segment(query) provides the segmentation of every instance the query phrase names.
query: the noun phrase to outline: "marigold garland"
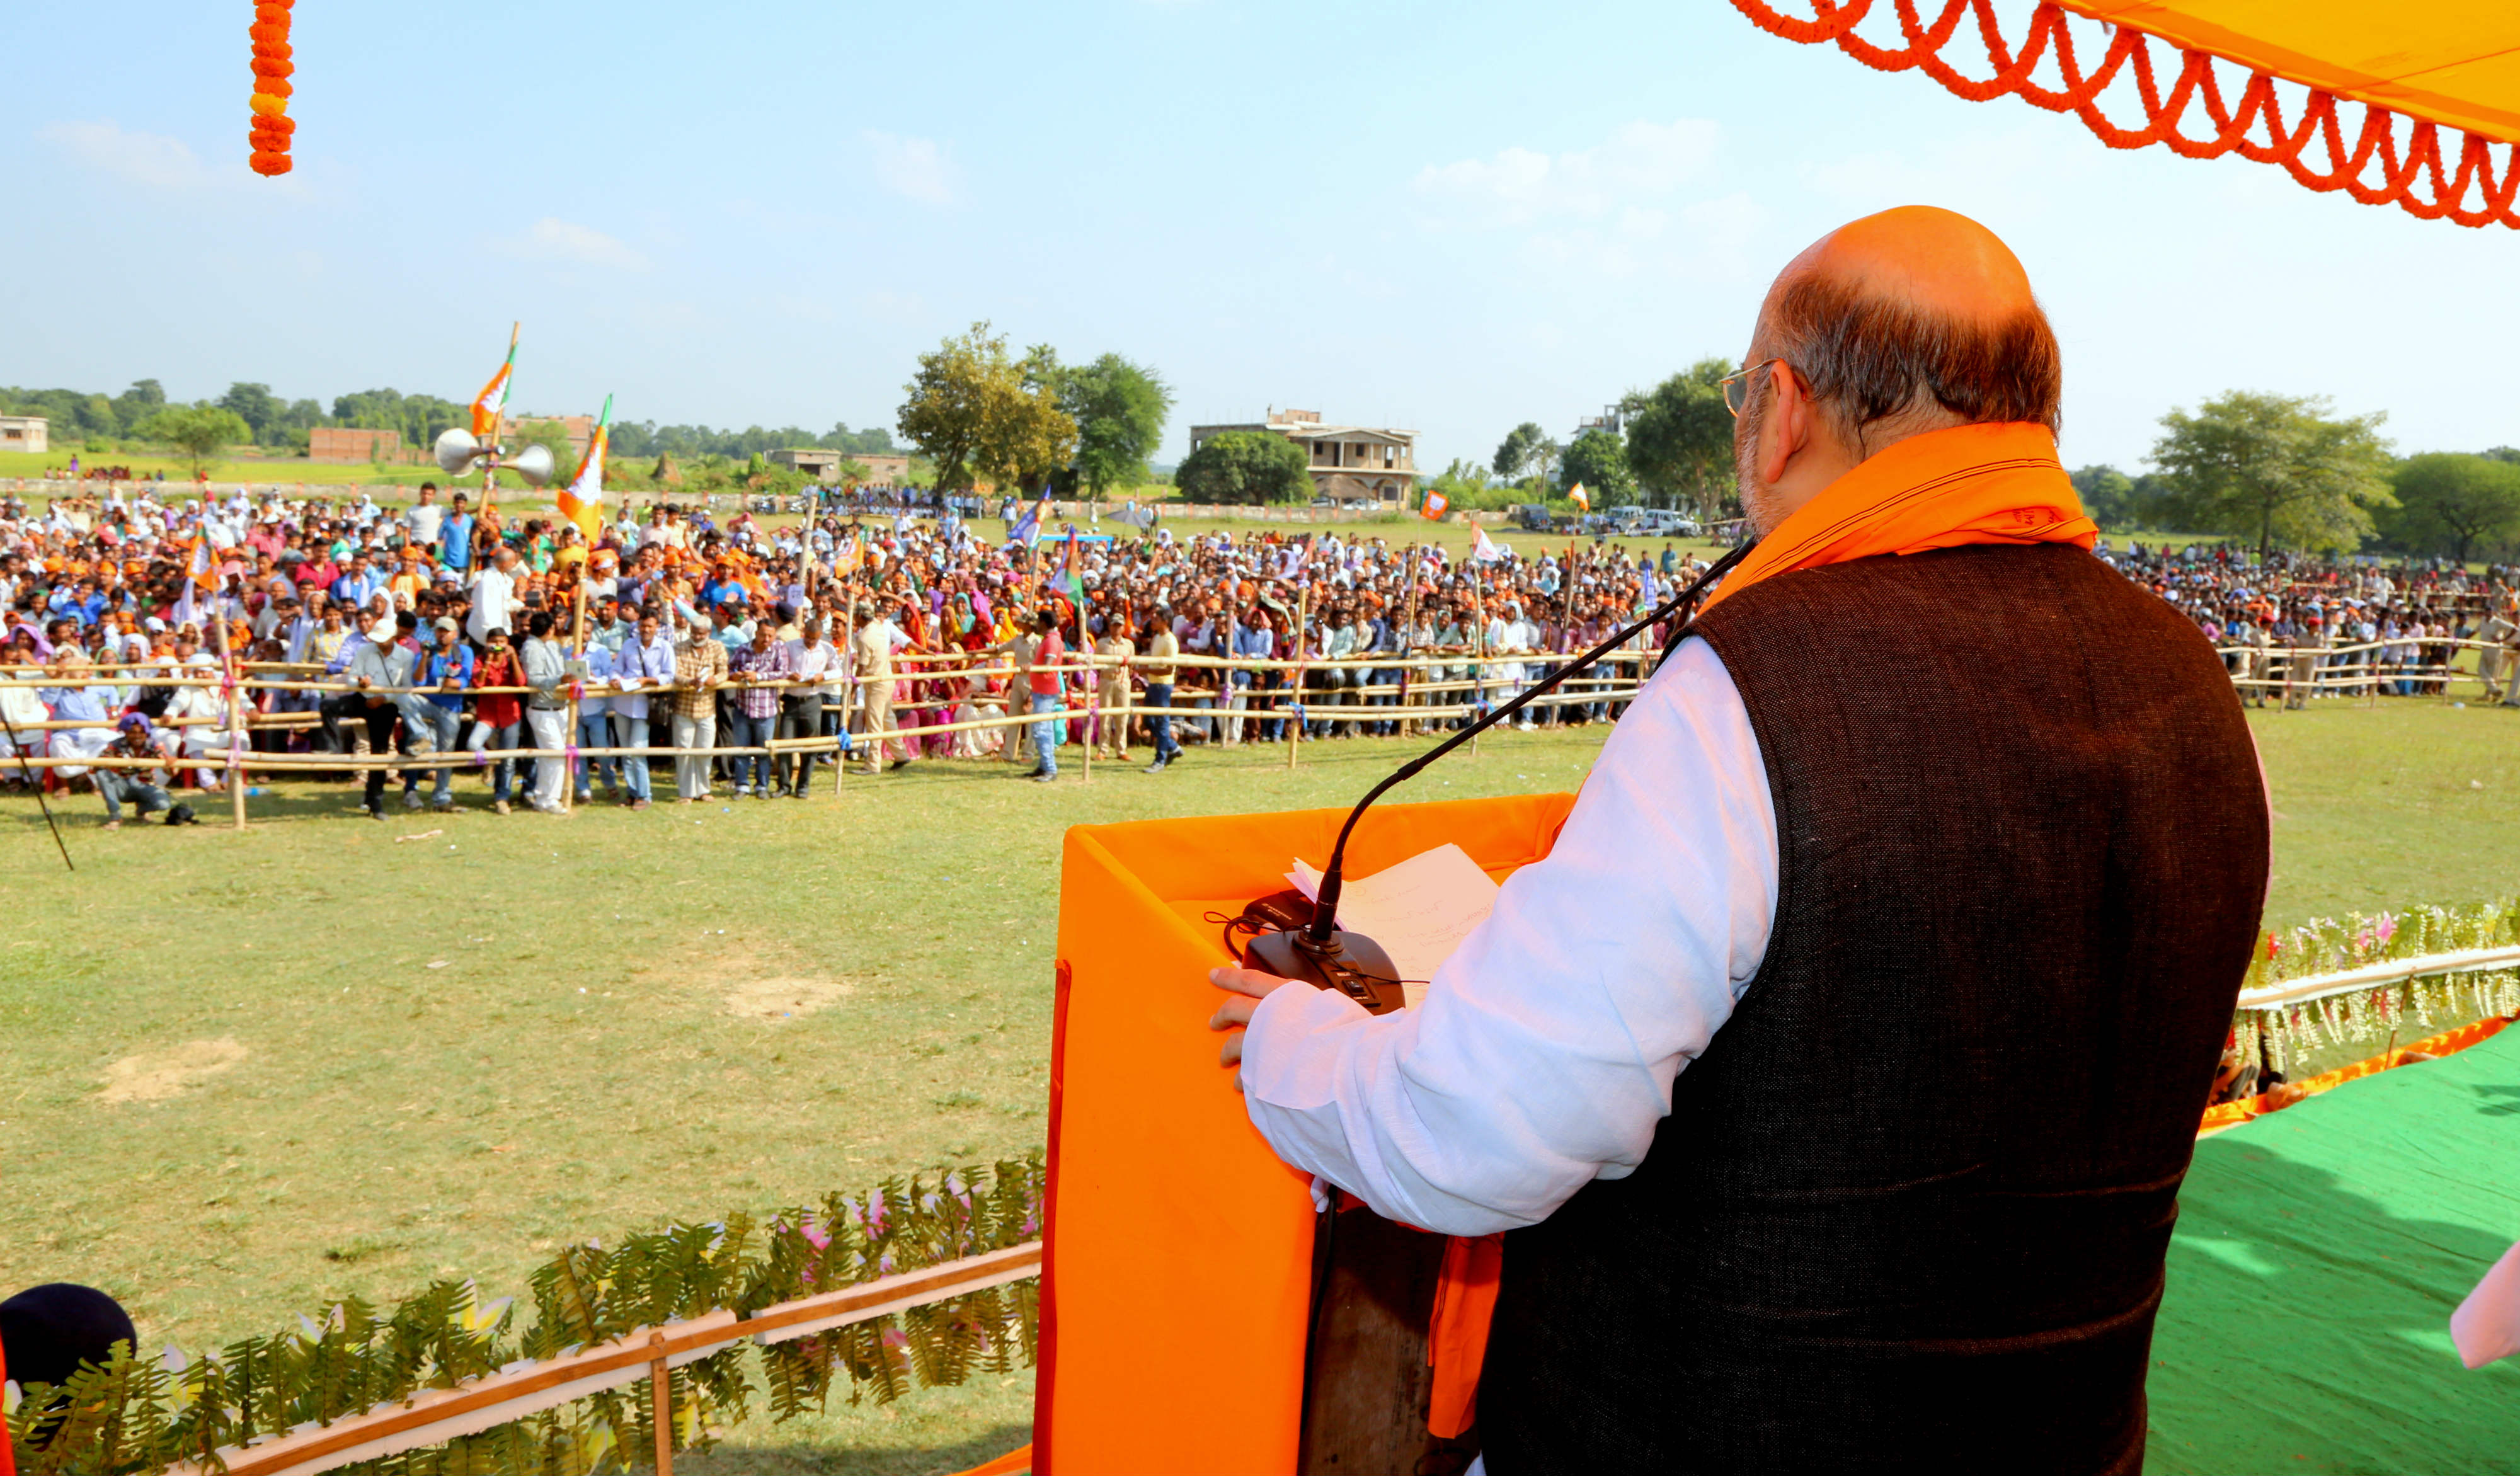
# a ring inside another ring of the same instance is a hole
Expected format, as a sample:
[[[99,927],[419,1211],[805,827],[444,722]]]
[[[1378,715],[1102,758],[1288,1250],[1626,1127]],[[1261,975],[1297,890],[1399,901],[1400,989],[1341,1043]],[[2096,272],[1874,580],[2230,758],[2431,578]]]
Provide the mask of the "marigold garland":
[[[2314,192],[2343,191],[2364,204],[2396,204],[2414,216],[2477,227],[2497,223],[2519,230],[2520,148],[2461,131],[2454,172],[2446,172],[2443,128],[2433,122],[2365,103],[2359,132],[2348,146],[2335,94],[2310,88],[2297,123],[2287,124],[2272,73],[2251,70],[2235,105],[2227,102],[2211,54],[2165,43],[2178,57],[2175,80],[2163,93],[2145,33],[2118,22],[2098,66],[2087,72],[2079,66],[2065,11],[2053,3],[2040,4],[2018,48],[2006,45],[1989,0],[1948,0],[1930,25],[1920,18],[1918,0],[1894,0],[1903,46],[1886,48],[1856,35],[1855,26],[1872,10],[1873,0],[1813,0],[1815,16],[1807,21],[1781,15],[1761,0],[1732,0],[1737,10],[1765,31],[1801,44],[1833,43],[1863,65],[1883,71],[1921,69],[1956,95],[1976,102],[2012,94],[2046,111],[2075,113],[2107,147],[2124,150],[2159,144],[2187,158],[2210,158],[2232,153],[2255,161],[2277,164]],[[1939,56],[1967,17],[1995,70],[1983,80],[1965,77]],[[2123,73],[2133,78],[2145,115],[2145,127],[2123,128],[2102,113],[2097,100]],[[2050,89],[2032,78],[2051,47],[2062,87]],[[2194,138],[2182,130],[2183,116],[2200,102],[2210,135]],[[2324,169],[2309,157],[2314,140],[2324,152]]]
[[[289,41],[292,0],[263,0],[254,7],[254,22],[248,28],[253,46],[250,67],[255,77],[248,135],[249,166],[259,175],[274,176],[290,172],[292,166],[290,150],[295,124],[285,114],[292,92],[292,49]]]

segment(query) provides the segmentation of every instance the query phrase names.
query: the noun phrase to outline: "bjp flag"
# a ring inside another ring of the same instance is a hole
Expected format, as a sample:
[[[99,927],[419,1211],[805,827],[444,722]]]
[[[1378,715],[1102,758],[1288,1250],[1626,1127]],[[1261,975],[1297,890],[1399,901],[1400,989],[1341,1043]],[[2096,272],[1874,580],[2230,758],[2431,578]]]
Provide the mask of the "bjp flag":
[[[1445,515],[1449,506],[1449,499],[1439,491],[1429,489],[1425,494],[1421,504],[1420,514],[1429,520],[1440,521]]]
[[[608,424],[611,398],[608,394],[584,455],[572,478],[560,492],[558,502],[561,513],[576,524],[591,545],[599,538],[602,521],[603,477],[608,439]]]
[[[495,441],[508,399],[510,383],[520,324],[513,324],[511,345],[507,359],[493,377],[477,395],[472,406],[472,433],[477,441]]]

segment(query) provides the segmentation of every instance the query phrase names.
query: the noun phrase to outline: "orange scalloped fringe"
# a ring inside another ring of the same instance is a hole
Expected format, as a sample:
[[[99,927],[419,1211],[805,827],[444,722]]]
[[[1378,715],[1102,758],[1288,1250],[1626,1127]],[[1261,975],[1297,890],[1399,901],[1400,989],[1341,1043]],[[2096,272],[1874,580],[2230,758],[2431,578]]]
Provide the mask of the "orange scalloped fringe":
[[[1893,0],[1905,46],[1880,47],[1853,33],[1874,0],[1814,0],[1814,20],[1784,17],[1760,0],[1732,0],[1737,10],[1765,31],[1801,44],[1832,43],[1865,66],[1887,72],[1920,68],[1956,95],[1977,102],[2012,94],[2046,111],[2075,113],[2108,148],[2135,149],[2159,144],[2187,158],[2213,158],[2228,154],[2282,166],[2303,186],[2320,193],[2342,191],[2365,204],[2396,204],[2417,218],[2520,228],[2512,203],[2520,189],[2520,148],[2462,131],[2454,175],[2446,171],[2441,125],[2365,103],[2355,144],[2346,146],[2336,95],[2312,88],[2297,122],[2287,126],[2272,73],[2252,70],[2235,107],[2226,103],[2211,54],[2170,44],[2181,59],[2176,79],[2165,96],[2157,80],[2146,33],[2118,23],[2099,66],[2087,73],[2078,65],[2066,13],[2053,3],[2040,4],[2019,48],[2006,46],[1989,0],[1947,0],[1931,25],[1921,22],[1916,0]],[[1938,55],[1968,17],[1996,70],[1984,80],[1964,77]],[[2101,112],[2096,100],[2124,70],[2130,70],[2147,118],[2142,128],[2122,128]],[[2200,139],[2182,132],[2182,117],[2199,101],[2214,132]],[[2064,86],[2052,90],[2031,79],[2050,47]],[[2324,148],[2324,169],[2303,160],[2315,139]],[[2402,148],[2396,129],[2401,118],[2409,126]],[[2376,159],[2379,182],[2365,179]],[[2496,149],[2503,151],[2498,178]]]

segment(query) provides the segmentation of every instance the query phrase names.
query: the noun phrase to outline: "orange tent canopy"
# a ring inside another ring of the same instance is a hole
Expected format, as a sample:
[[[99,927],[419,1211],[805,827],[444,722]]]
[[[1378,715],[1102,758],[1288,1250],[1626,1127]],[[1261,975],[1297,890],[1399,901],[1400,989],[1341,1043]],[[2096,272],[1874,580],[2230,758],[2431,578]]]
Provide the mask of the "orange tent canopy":
[[[2021,33],[2007,38],[1988,0],[1916,1],[1898,0],[1868,26],[1875,0],[1811,0],[1812,19],[1786,15],[1762,0],[1732,0],[1737,9],[1771,34],[1807,44],[1829,42],[1876,70],[1921,69],[1958,96],[1981,101],[2013,94],[2048,111],[2075,112],[2110,148],[2163,146],[2191,158],[2232,154],[2284,167],[2304,186],[2472,226],[2498,223],[2519,230],[2520,146],[2520,7],[2509,0],[2066,0],[2039,5]],[[1941,54],[1958,39],[1964,64],[1985,73],[1969,76]],[[2074,17],[2102,23],[2076,37]]]
[[[2065,8],[2092,19],[2125,24],[2162,39],[2318,89],[2502,142],[2520,142],[2520,6],[2501,0],[2066,0]]]

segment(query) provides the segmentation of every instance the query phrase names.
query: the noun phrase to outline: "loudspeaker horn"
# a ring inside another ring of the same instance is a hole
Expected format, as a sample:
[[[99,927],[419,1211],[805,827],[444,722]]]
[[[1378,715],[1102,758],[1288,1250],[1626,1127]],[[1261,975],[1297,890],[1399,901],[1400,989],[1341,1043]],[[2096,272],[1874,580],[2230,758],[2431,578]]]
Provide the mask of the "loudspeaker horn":
[[[506,464],[508,469],[516,471],[530,485],[541,486],[549,482],[555,473],[555,459],[550,449],[538,443],[529,445]]]
[[[448,427],[435,441],[433,450],[434,458],[443,470],[451,475],[461,475],[468,471],[473,460],[481,454],[480,447],[472,435],[461,427]]]

